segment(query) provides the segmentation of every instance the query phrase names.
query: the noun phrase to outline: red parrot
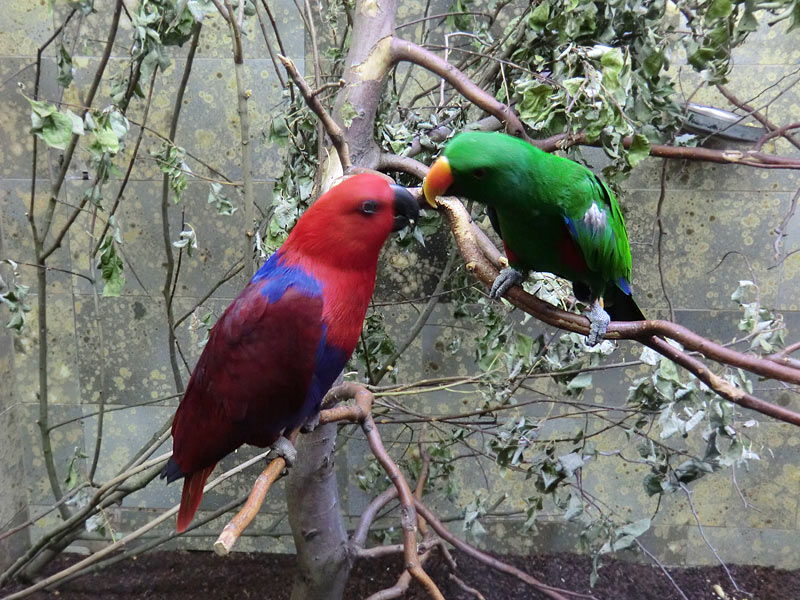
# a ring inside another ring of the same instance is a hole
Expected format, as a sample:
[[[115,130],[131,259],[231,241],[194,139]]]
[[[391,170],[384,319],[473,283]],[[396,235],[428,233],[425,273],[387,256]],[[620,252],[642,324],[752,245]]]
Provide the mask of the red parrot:
[[[351,177],[324,194],[301,216],[285,242],[264,264],[218,320],[195,367],[172,423],[173,454],[161,475],[169,482],[185,477],[176,530],[182,533],[188,526],[201,502],[204,484],[218,461],[245,443],[261,447],[273,445],[291,452],[291,444],[281,436],[316,417],[322,399],[354,351],[374,287],[379,253],[390,232],[398,230],[418,217],[418,205],[408,191],[374,174],[361,174]]]

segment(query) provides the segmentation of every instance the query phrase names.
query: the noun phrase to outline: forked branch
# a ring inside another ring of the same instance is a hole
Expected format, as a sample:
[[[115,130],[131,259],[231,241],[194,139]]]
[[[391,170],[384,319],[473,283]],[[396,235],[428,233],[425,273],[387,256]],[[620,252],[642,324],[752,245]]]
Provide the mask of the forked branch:
[[[342,399],[351,397],[356,401],[352,404],[339,406],[320,412],[319,425],[337,422],[350,422],[359,423],[366,436],[371,450],[394,484],[401,504],[401,525],[403,532],[403,545],[406,570],[425,588],[429,596],[435,600],[445,600],[436,585],[424,570],[420,561],[417,543],[417,518],[414,506],[414,498],[408,484],[399,468],[386,451],[372,417],[373,393],[363,387],[355,384],[344,384],[330,391],[328,398]],[[246,505],[234,518],[225,529],[215,544],[215,550],[221,554],[227,554],[259,509],[272,482],[283,469],[286,464],[281,457],[272,462],[259,479]]]
[[[352,165],[348,144],[341,128],[331,116],[319,100],[319,90],[313,91],[298,71],[292,60],[282,55],[278,55],[278,59],[282,62],[288,74],[297,86],[309,108],[315,113],[322,123],[329,137],[339,156],[343,171],[347,171]],[[336,87],[342,87],[337,82]]]

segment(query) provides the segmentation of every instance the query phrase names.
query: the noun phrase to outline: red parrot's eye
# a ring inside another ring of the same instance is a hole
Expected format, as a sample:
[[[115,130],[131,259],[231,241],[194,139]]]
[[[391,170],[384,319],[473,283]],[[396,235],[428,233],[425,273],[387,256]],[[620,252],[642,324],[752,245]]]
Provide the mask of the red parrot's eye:
[[[479,179],[479,180],[484,178],[486,174],[486,169],[484,168],[477,168],[473,171],[473,175],[475,179]]]
[[[362,203],[360,208],[361,212],[367,215],[371,215],[377,213],[378,209],[378,203],[374,200],[367,200]]]

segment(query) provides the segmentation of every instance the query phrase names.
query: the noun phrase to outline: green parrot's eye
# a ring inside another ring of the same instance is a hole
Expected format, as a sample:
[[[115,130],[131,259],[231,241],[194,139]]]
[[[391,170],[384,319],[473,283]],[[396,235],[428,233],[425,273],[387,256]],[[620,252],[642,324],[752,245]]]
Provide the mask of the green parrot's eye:
[[[485,168],[476,168],[473,172],[473,176],[474,178],[479,180],[484,178],[485,177],[487,172]]]

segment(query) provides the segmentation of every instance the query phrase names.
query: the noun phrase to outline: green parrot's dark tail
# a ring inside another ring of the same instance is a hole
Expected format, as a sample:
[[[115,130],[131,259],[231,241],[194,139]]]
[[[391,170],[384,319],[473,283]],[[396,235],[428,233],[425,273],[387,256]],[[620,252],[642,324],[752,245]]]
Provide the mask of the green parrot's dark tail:
[[[636,303],[631,296],[626,294],[620,289],[615,286],[606,292],[604,299],[605,309],[613,321],[628,321],[645,320],[646,318]]]

